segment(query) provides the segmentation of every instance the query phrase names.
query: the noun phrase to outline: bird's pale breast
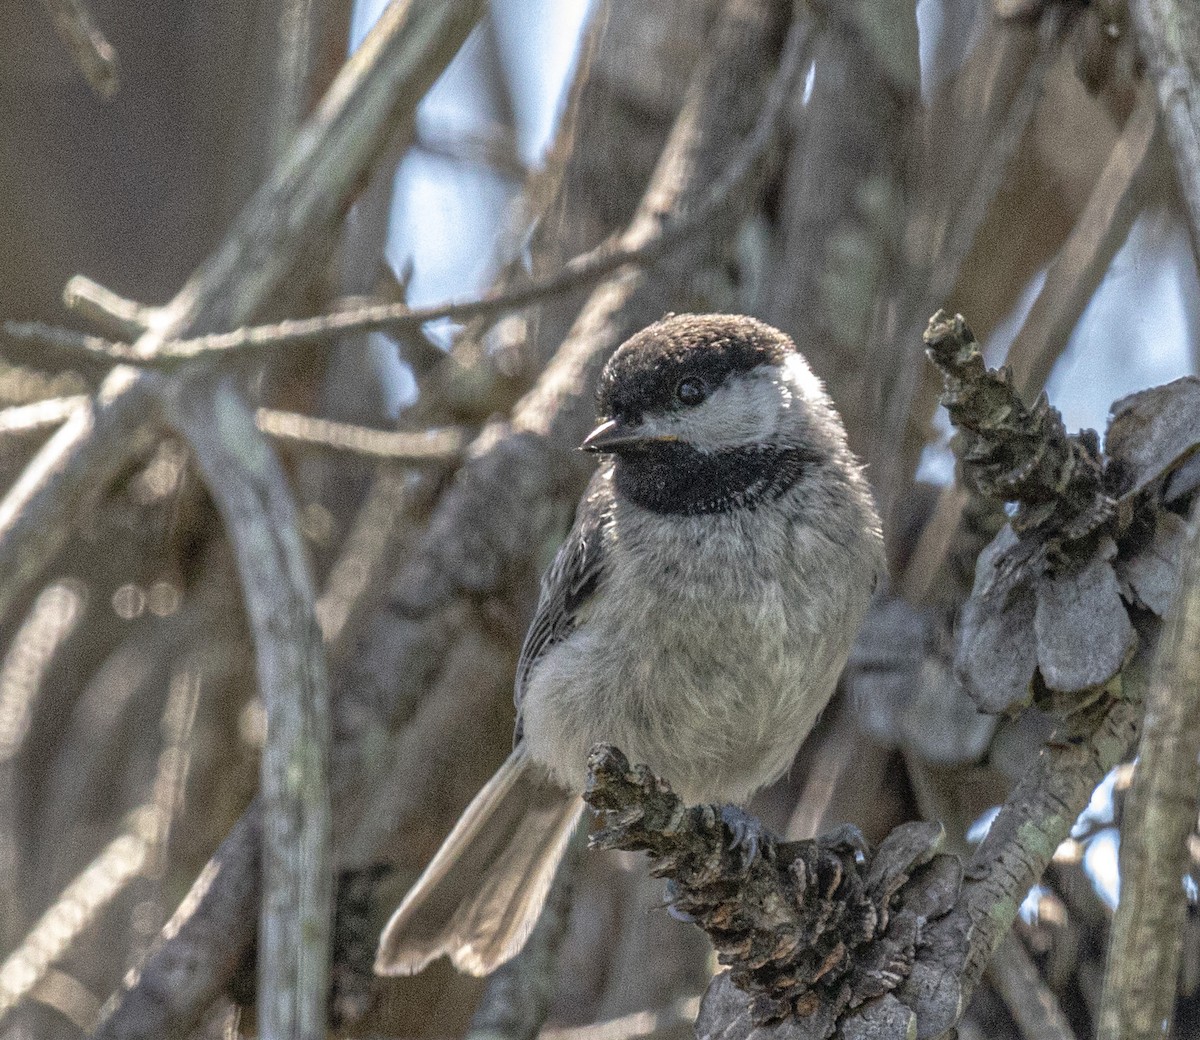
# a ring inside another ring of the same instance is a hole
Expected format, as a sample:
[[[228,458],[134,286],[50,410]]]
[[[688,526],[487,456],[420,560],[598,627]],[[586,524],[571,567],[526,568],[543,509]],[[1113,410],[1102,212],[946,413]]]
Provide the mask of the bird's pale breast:
[[[785,770],[831,694],[871,594],[878,554],[859,545],[843,545],[792,511],[786,497],[768,509],[735,511],[718,517],[682,518],[667,524],[627,505],[618,505],[606,538],[623,541],[622,551],[607,553],[611,567],[573,634],[539,662],[524,695],[524,733],[531,754],[571,788],[583,786],[587,753],[595,742],[610,741],[666,778],[687,802],[741,801]]]

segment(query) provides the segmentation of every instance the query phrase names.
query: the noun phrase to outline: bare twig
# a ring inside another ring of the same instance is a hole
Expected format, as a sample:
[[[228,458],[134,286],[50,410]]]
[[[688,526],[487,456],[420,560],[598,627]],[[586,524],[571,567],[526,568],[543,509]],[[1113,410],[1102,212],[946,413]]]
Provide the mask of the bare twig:
[[[1180,187],[1187,211],[1194,254],[1200,258],[1200,14],[1192,4],[1171,0],[1131,0],[1130,14],[1149,75],[1155,86]]]
[[[347,452],[375,459],[412,464],[444,464],[459,459],[464,447],[464,438],[460,431],[453,429],[431,430],[419,433],[371,429],[354,424],[337,422],[274,409],[258,408],[255,421],[261,431],[284,443],[313,446]],[[0,425],[4,419],[0,412]]]
[[[261,770],[264,898],[260,916],[259,1029],[270,1040],[316,1040],[325,1036],[332,897],[328,755],[330,737],[327,674],[305,554],[295,510],[282,469],[230,379],[224,379],[209,394],[194,385],[169,397],[168,417],[192,447],[234,549],[255,644],[259,693],[265,704],[268,725]]]
[[[1146,1040],[1171,1032],[1187,898],[1179,879],[1187,872],[1189,838],[1194,829],[1200,792],[1200,538],[1200,511],[1194,509],[1183,558],[1183,579],[1178,599],[1164,623],[1147,692],[1143,735],[1138,747],[1139,759],[1123,816],[1120,862],[1121,896],[1114,919],[1098,1028],[1099,1040]]]
[[[141,335],[151,323],[155,309],[125,298],[86,276],[78,274],[70,278],[64,287],[62,297],[64,305],[99,326],[124,338],[135,338]]]
[[[384,128],[407,117],[456,52],[482,12],[482,0],[393,0],[363,43],[343,68],[313,115],[241,214],[217,251],[205,261],[133,348],[137,356],[152,356],[165,340],[239,324],[247,320],[291,271],[319,250],[356,190],[360,177],[372,161]],[[144,446],[147,376],[121,367],[106,379],[94,416],[79,412],[47,443],[0,505],[0,618],[36,579],[69,535],[71,518],[83,515],[101,499],[111,481]]]
[[[60,37],[67,46],[79,69],[96,95],[107,102],[115,95],[120,86],[118,57],[115,50],[102,33],[82,0],[42,0]]]
[[[9,435],[19,435],[37,433],[58,427],[76,413],[88,406],[88,399],[82,395],[73,395],[65,397],[50,398],[24,405],[18,405],[0,410],[0,438]]]

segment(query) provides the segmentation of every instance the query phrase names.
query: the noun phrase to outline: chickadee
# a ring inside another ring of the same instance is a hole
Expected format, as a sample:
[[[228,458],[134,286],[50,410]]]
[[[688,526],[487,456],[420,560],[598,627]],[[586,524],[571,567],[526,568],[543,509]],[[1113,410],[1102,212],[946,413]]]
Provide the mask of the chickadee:
[[[784,772],[830,697],[884,565],[880,523],[859,463],[849,450],[841,421],[818,379],[786,334],[747,316],[677,314],[651,325],[622,344],[603,370],[598,391],[600,422],[581,447],[605,455],[580,504],[573,528],[542,581],[540,601],[521,653],[515,684],[517,718],[514,751],[470,805],[384,930],[374,968],[381,974],[413,974],[443,953],[470,974],[488,974],[519,951],[535,923],[564,850],[585,806],[580,797],[590,748],[604,740],[667,779],[686,803],[741,803]]]

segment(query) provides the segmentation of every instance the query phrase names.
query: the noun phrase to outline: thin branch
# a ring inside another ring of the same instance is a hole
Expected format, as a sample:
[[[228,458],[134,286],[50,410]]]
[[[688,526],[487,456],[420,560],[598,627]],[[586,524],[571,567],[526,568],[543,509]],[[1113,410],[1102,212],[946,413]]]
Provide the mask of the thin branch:
[[[32,344],[76,355],[87,355],[95,359],[122,362],[133,358],[131,344],[115,341],[75,330],[38,321],[17,321],[5,319],[2,327],[6,335],[16,342]]]
[[[230,379],[225,378],[210,390],[192,385],[167,397],[168,418],[191,446],[234,548],[255,646],[259,692],[267,713],[267,736],[261,767],[263,901],[259,932],[259,1029],[264,1037],[321,1040],[326,1036],[326,1010],[332,913],[331,814],[328,777],[330,732],[328,678],[304,549],[295,508],[281,466]]]
[[[1186,545],[1182,550],[1183,580],[1175,605],[1165,620],[1146,697],[1144,732],[1138,748],[1139,759],[1124,811],[1120,857],[1121,897],[1114,917],[1098,1029],[1099,1040],[1150,1040],[1171,1032],[1187,901],[1181,880],[1189,865],[1188,841],[1195,827],[1200,784],[1200,509],[1194,508]]]
[[[115,50],[104,36],[82,0],[42,0],[60,37],[68,48],[76,64],[93,91],[101,100],[108,101],[116,94],[120,85],[118,57]]]
[[[78,412],[88,407],[88,398],[84,395],[73,395],[65,397],[49,398],[28,404],[13,406],[0,410],[0,438],[11,435],[23,435],[43,432],[60,426]]]
[[[463,433],[455,429],[430,430],[418,433],[375,429],[273,409],[259,408],[255,416],[259,430],[284,443],[311,446],[347,452],[374,459],[411,464],[443,464],[457,460],[465,447]],[[4,414],[0,411],[0,433]]]
[[[1176,0],[1131,0],[1129,10],[1140,48],[1146,62],[1148,74],[1156,89],[1180,187],[1188,215],[1194,255],[1200,259],[1200,15],[1193,4]]]
[[[807,46],[807,34],[797,31],[791,35],[778,78],[773,81],[757,124],[734,159],[695,205],[668,223],[657,212],[644,217],[641,225],[567,261],[561,268],[544,278],[478,298],[440,303],[417,308],[400,303],[362,305],[322,315],[194,338],[164,341],[147,355],[136,345],[89,336],[35,322],[4,322],[4,332],[16,339],[42,341],[59,348],[85,351],[114,361],[146,365],[172,364],[208,355],[258,348],[290,346],[328,339],[348,333],[411,327],[440,319],[462,320],[485,317],[531,305],[545,298],[590,285],[626,267],[647,267],[701,234],[751,176],[779,128]]]
[[[1018,392],[1030,397],[1041,389],[1119,249],[1124,243],[1145,199],[1147,175],[1152,172],[1154,145],[1157,137],[1158,115],[1151,92],[1143,89],[1074,227],[1047,270],[1045,283],[1008,354]]]
[[[104,329],[113,331],[119,336],[133,338],[141,335],[151,323],[156,309],[126,298],[86,276],[78,274],[70,278],[64,287],[62,297],[64,305]]]

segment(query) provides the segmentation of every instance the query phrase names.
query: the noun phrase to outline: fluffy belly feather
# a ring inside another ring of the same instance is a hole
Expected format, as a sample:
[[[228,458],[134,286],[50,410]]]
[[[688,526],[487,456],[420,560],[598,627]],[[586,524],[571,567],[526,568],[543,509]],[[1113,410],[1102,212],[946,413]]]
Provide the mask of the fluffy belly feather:
[[[808,575],[778,558],[812,533],[792,529],[787,546],[763,546],[755,567],[743,568],[736,582],[730,581],[729,556],[735,546],[708,538],[691,555],[672,545],[667,553],[627,553],[625,571],[609,575],[605,590],[575,632],[541,661],[524,694],[524,733],[531,754],[569,788],[582,789],[589,749],[600,740],[617,744],[634,763],[644,763],[666,779],[687,803],[741,801],[785,771],[831,694],[870,595],[870,575],[841,574],[835,545],[818,557],[823,575]],[[663,559],[688,559],[687,567],[662,574]]]

